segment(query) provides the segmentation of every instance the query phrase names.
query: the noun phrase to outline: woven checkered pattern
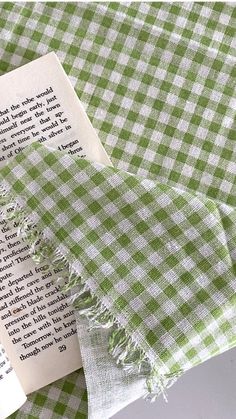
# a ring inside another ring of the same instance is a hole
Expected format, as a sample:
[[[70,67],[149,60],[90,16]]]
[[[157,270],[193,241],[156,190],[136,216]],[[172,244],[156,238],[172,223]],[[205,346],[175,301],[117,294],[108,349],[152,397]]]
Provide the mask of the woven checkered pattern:
[[[234,146],[235,130],[235,97],[236,7],[235,3],[116,3],[4,3],[0,4],[0,75],[53,50],[60,59],[86,109],[88,114],[115,166],[119,168],[188,189],[201,191],[231,204],[235,203],[235,151]],[[76,398],[74,404],[76,411]]]
[[[17,196],[27,213],[32,215],[38,229],[64,254],[77,273],[82,275],[92,291],[147,354],[150,360],[158,366],[160,374],[175,374],[186,370],[216,354],[221,353],[236,344],[235,303],[236,299],[235,260],[236,232],[235,228],[236,212],[234,208],[205,197],[133,175],[118,169],[86,161],[55,150],[50,150],[37,142],[28,147],[5,167],[0,173],[4,181],[5,188]]]
[[[72,373],[65,378],[61,379],[46,387],[40,390],[40,392],[36,392],[28,396],[27,401],[19,411],[10,416],[13,419],[19,418],[22,419],[58,419],[62,417],[65,419],[77,418],[76,419],[87,419],[87,393],[83,371],[82,369],[77,372]]]
[[[89,115],[116,167],[154,178],[158,177],[166,182],[206,193],[210,196],[235,204],[235,190],[236,158],[234,146],[235,130],[235,112],[236,8],[234,4],[224,3],[158,3],[104,4],[40,3],[19,4],[9,3],[2,6],[0,23],[2,28],[0,69],[3,73],[52,50],[56,51],[79,96],[86,107]]]

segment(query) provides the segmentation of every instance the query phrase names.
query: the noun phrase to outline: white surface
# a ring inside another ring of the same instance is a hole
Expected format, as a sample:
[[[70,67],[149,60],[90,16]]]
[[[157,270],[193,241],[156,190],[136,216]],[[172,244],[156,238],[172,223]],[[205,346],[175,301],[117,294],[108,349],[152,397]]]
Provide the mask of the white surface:
[[[189,371],[176,383],[168,391],[168,404],[160,397],[153,404],[141,399],[130,405],[114,416],[114,419],[212,419],[236,419],[236,348],[218,356],[217,356],[201,365],[196,367]]]

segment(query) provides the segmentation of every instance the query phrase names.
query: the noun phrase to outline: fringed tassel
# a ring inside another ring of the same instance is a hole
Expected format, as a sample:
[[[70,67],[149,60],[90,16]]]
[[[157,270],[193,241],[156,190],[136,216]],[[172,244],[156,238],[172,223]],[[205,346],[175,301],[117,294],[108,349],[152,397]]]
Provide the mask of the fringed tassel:
[[[177,379],[180,374],[166,375],[159,375],[157,367],[152,365],[145,353],[125,330],[117,324],[116,319],[98,299],[97,297],[92,294],[88,286],[80,275],[73,270],[66,257],[59,248],[55,248],[44,236],[43,232],[39,232],[36,225],[25,211],[5,189],[1,184],[0,187],[0,206],[4,207],[0,214],[3,220],[14,220],[18,227],[17,233],[21,238],[29,243],[30,248],[29,253],[36,264],[46,262],[44,267],[45,271],[53,270],[58,273],[57,281],[63,293],[71,293],[68,301],[81,316],[85,316],[89,323],[89,329],[96,328],[112,328],[108,344],[109,353],[114,357],[116,363],[131,373],[139,373],[146,378],[146,398],[152,401],[161,393],[166,401],[166,389]]]
[[[131,337],[127,335],[127,334],[124,328],[114,329],[109,338],[109,351],[116,360],[117,364],[120,364],[122,367],[130,372],[147,373],[147,371],[150,367],[149,362],[144,351],[138,347],[137,343],[134,343]]]

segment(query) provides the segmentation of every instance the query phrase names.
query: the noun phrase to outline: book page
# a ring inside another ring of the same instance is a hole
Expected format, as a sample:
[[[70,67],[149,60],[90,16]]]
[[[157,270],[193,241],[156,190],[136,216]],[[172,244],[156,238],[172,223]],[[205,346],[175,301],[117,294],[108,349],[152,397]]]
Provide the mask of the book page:
[[[9,361],[9,359],[3,347],[0,342],[0,419],[4,419],[10,415],[24,404],[26,400],[26,396],[18,379]]]
[[[53,283],[57,276],[55,271],[44,274],[42,265],[35,265],[28,253],[30,247],[16,235],[16,228],[10,229],[4,221],[0,221],[0,339],[6,350],[16,373],[20,380],[24,390],[27,394],[81,367],[81,358],[77,339],[75,318],[72,310],[67,303],[67,297],[61,294],[58,287]],[[33,141],[45,142],[52,147],[105,164],[111,163],[55,54],[51,53],[20,68],[0,77],[0,166],[4,164],[18,153],[28,144]]]

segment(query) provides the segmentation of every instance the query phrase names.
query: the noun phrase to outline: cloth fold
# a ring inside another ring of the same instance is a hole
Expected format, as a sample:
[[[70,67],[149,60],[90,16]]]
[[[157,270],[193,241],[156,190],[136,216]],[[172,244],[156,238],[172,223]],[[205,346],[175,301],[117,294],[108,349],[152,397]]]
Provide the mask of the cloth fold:
[[[102,3],[96,2],[89,3],[7,2],[1,4],[1,49],[0,74],[5,73],[53,50],[57,53],[101,140],[114,165],[119,168],[181,188],[196,190],[234,206],[236,201],[235,177],[236,169],[235,141],[236,136],[235,107],[236,8],[235,3],[223,2],[212,2]],[[85,412],[80,403],[80,391],[71,390],[80,386],[80,380],[74,372],[73,379],[65,378],[32,395],[29,402],[13,417],[21,419],[52,416],[86,418]],[[221,346],[224,342],[224,330],[228,327],[226,322],[222,330]],[[68,390],[58,391],[59,386]]]
[[[85,371],[88,399],[88,419],[100,419],[109,418],[132,402],[145,395],[145,378],[134,372],[132,373],[122,368],[117,368],[113,358],[108,352],[107,348],[107,344],[110,332],[109,329],[92,328],[91,330],[88,330],[88,323],[86,319],[77,314],[77,332],[80,345],[84,371]]]
[[[153,397],[164,392],[177,378],[192,367],[236,345],[235,320],[236,283],[235,276],[235,250],[236,236],[235,227],[236,211],[234,207],[194,192],[189,192],[134,175],[118,169],[87,161],[47,147],[37,142],[28,146],[0,171],[3,217],[12,218],[19,223],[19,234],[30,242],[32,257],[37,261],[47,257],[50,264],[60,266],[64,273],[60,273],[65,291],[71,291],[70,300],[79,316],[85,316],[90,328],[108,328],[107,349],[118,365],[144,382],[145,391]],[[109,382],[112,389],[112,375]]]

